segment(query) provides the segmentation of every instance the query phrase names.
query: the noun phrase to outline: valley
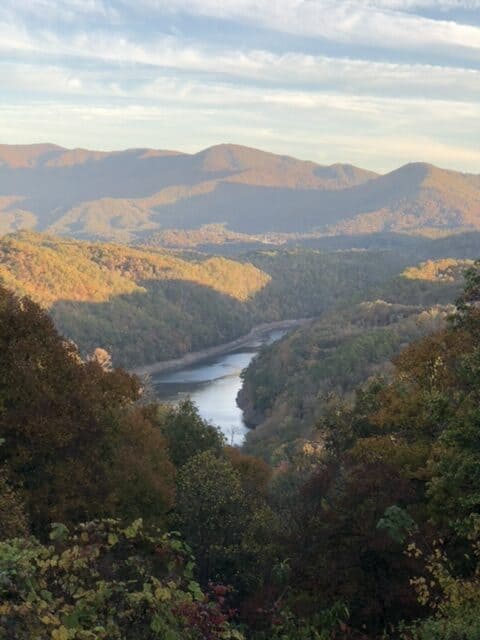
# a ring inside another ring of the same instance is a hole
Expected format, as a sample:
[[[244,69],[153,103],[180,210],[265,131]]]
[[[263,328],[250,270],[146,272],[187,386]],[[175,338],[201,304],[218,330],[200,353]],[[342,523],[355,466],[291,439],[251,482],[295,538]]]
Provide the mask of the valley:
[[[135,369],[133,373],[140,376],[144,376],[155,375],[186,368],[212,358],[220,357],[236,350],[247,347],[253,343],[258,344],[263,343],[265,336],[271,333],[286,332],[298,326],[310,321],[306,319],[293,319],[266,323],[253,327],[249,333],[236,339],[236,340],[198,351],[191,352],[180,358],[161,361]]]
[[[32,629],[59,624],[65,640],[69,629],[112,617],[110,593],[126,605],[121,627],[142,628],[148,640],[174,628],[173,640],[298,640],[388,640],[379,618],[388,620],[392,640],[445,640],[438,637],[397,635],[398,628],[423,629],[437,621],[420,608],[411,575],[427,575],[433,565],[408,550],[446,531],[456,548],[468,548],[469,535],[445,522],[468,528],[477,493],[469,479],[477,474],[478,317],[480,218],[478,177],[415,163],[383,176],[347,165],[324,166],[226,144],[195,154],[141,150],[102,154],[43,145],[0,149],[0,333],[0,454],[0,557],[15,558],[9,584],[18,585],[24,548],[28,549],[28,568],[45,587],[35,605],[42,613],[53,604],[52,590],[66,594],[56,618],[25,611],[16,599],[30,586],[2,587],[9,604],[0,603],[0,631],[3,615],[21,640],[25,623]],[[96,602],[99,575],[107,588],[107,608],[82,609],[84,596]],[[81,598],[69,598],[70,576],[82,585]],[[449,589],[432,580],[443,599]],[[67,565],[65,583],[56,569]],[[125,583],[116,570],[134,577]],[[74,559],[81,548],[81,569]],[[145,601],[156,613],[144,613]]]
[[[480,640],[480,0],[0,0],[0,640]]]
[[[23,231],[0,239],[0,280],[18,295],[28,295],[48,310],[61,332],[76,343],[85,357],[100,346],[111,353],[115,364],[132,368],[181,357],[191,352],[218,346],[238,339],[259,324],[314,316],[337,305],[342,298],[357,294],[367,286],[377,286],[396,273],[404,258],[396,253],[346,251],[334,252],[300,249],[250,252],[234,259],[193,252],[176,252],[147,248],[72,240]]]
[[[220,420],[220,426],[232,424],[245,435],[244,449],[269,461],[291,455],[315,435],[314,427],[328,409],[331,394],[349,397],[355,387],[377,376],[389,374],[389,360],[411,341],[445,324],[449,306],[459,293],[464,270],[472,264],[470,257],[480,254],[480,234],[461,234],[439,239],[417,239],[399,248],[378,249],[381,236],[351,236],[350,245],[361,242],[372,248],[274,248],[250,251],[231,257],[188,251],[74,240],[22,230],[0,238],[0,279],[18,295],[28,295],[48,310],[61,333],[78,347],[84,359],[103,348],[114,364],[151,378],[160,398],[179,401],[189,392],[202,403],[206,396],[207,410],[198,405],[203,418]],[[202,397],[187,381],[205,361],[220,361],[261,338],[265,330],[289,329],[288,336],[260,352],[256,358],[246,357],[221,384],[214,378]],[[174,394],[168,384],[158,385],[163,376],[180,369],[186,378]],[[226,419],[210,409],[215,405],[228,407]],[[434,259],[416,262],[420,256]],[[244,431],[244,421],[251,429]]]
[[[242,411],[237,404],[237,397],[242,385],[241,373],[247,367],[263,345],[274,343],[295,326],[294,322],[276,323],[268,328],[265,324],[234,344],[226,345],[214,355],[201,354],[194,363],[189,357],[188,367],[184,362],[166,363],[166,367],[160,372],[155,368],[150,382],[159,401],[178,403],[188,397],[194,402],[201,417],[220,428],[228,443],[242,446],[247,430]]]

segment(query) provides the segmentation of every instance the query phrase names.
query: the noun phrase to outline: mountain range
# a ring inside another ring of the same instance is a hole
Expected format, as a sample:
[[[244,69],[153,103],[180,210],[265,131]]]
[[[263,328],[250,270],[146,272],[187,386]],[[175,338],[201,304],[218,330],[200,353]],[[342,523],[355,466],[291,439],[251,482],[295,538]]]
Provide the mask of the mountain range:
[[[231,144],[218,145],[195,154],[143,149],[109,152],[70,150],[51,144],[33,145],[0,145],[0,234],[26,228],[82,239],[160,244],[182,246],[213,242],[282,242],[290,238],[327,235],[351,235],[384,232],[437,235],[480,229],[480,176],[441,169],[425,163],[410,163],[383,176],[345,163],[327,166]]]

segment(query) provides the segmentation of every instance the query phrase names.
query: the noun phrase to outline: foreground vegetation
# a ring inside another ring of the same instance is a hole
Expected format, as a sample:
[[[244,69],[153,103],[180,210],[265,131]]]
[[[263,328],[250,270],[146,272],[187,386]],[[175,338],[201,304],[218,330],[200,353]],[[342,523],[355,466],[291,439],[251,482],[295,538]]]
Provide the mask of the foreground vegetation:
[[[388,380],[376,377],[349,398],[332,395],[310,438],[278,464],[271,464],[226,446],[220,433],[201,419],[190,401],[175,408],[148,403],[136,378],[111,366],[101,352],[85,361],[73,344],[64,340],[38,305],[0,289],[0,637],[10,640],[162,639],[337,640],[474,640],[480,632],[479,495],[480,450],[478,445],[480,370],[480,263],[467,273],[466,287],[447,321],[399,353]],[[402,307],[382,307],[401,325]]]

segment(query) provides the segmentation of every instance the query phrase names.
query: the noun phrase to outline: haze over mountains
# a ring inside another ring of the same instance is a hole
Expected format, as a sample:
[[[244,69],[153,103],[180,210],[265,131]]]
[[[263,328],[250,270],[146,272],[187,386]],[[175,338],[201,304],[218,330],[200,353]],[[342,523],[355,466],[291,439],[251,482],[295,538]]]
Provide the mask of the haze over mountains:
[[[280,241],[292,236],[331,234],[360,234],[386,231],[430,235],[480,229],[480,176],[444,170],[424,163],[411,163],[383,176],[346,164],[326,166],[235,145],[218,145],[196,154],[140,149],[108,153],[78,149],[70,150],[50,144],[20,146],[0,145],[0,233],[27,228],[83,239],[113,240],[123,242],[166,241],[181,246],[188,242],[189,229],[195,236],[200,228],[203,240],[273,239]],[[183,230],[182,238],[168,230]]]

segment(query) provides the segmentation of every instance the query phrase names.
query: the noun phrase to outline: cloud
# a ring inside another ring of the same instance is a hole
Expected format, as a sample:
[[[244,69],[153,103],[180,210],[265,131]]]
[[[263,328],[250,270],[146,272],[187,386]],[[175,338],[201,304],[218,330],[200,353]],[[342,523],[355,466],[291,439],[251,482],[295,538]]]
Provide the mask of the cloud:
[[[473,11],[480,8],[480,0],[364,0],[364,4],[379,8],[399,10],[402,11],[411,11],[417,9],[432,9],[438,11],[449,11],[460,10]]]
[[[342,159],[382,170],[416,158],[478,172],[479,154],[475,143],[480,133],[480,29],[450,20],[436,20],[414,13],[423,10],[453,18],[457,9],[478,9],[480,0],[336,0],[135,0],[3,0],[0,4],[0,84],[2,91],[0,134],[4,141],[52,141],[69,146],[103,147],[150,146],[195,150],[227,139],[327,163]],[[228,29],[239,34],[234,44],[208,36],[219,25],[210,18],[229,19]],[[342,47],[317,46],[321,39]],[[376,49],[375,60],[365,59]],[[406,63],[410,59],[431,63]]]
[[[103,63],[103,67],[96,64],[94,75],[100,75],[97,70],[110,65],[118,65],[112,71],[104,73],[103,85],[119,88],[123,82],[131,84],[133,78],[153,80],[159,69],[201,75],[207,83],[210,77],[216,80],[222,78],[253,83],[261,82],[265,86],[298,87],[341,91],[360,94],[421,95],[447,99],[449,95],[462,95],[465,100],[480,99],[480,70],[422,64],[405,64],[367,61],[349,58],[338,58],[294,52],[279,54],[263,50],[219,50],[192,43],[173,36],[158,37],[153,43],[145,44],[125,37],[119,38],[107,32],[80,32],[64,37],[51,31],[31,32],[18,25],[0,26],[0,51],[21,53],[36,57],[37,62],[30,61],[29,70],[36,66],[38,78],[33,78],[32,90],[41,89],[40,79],[44,73],[48,75],[51,63],[46,64],[47,71],[43,70],[37,53],[56,61],[55,67],[72,66],[78,74],[78,60],[93,60]],[[148,67],[142,71],[131,66],[135,64]],[[16,81],[11,75],[4,89]],[[19,75],[18,81],[25,85],[25,75]],[[62,79],[55,92],[66,85]]]
[[[186,12],[198,15],[242,21],[252,25],[258,25],[283,32],[306,36],[319,37],[338,42],[397,50],[448,51],[449,47],[458,47],[458,54],[477,58],[480,47],[480,27],[461,24],[451,20],[436,20],[400,10],[401,9],[433,5],[433,0],[426,4],[420,1],[415,3],[383,0],[374,1],[356,0],[236,0],[228,3],[223,0],[139,0],[140,5],[149,10]],[[471,5],[474,9],[478,3],[474,1],[458,3],[458,7]],[[452,2],[439,1],[442,7],[452,6]]]
[[[158,27],[159,32],[164,29],[166,20],[174,14],[183,14],[232,20],[248,25],[301,36],[317,38],[353,46],[373,47],[394,51],[415,51],[433,55],[442,53],[452,58],[479,62],[480,46],[480,26],[457,23],[454,19],[436,19],[416,14],[414,10],[429,9],[448,11],[459,9],[479,10],[480,0],[245,0],[136,0],[134,4],[127,0],[118,0],[108,3],[103,0],[12,0],[3,0],[0,16],[7,20],[27,23],[33,15],[45,26],[55,24],[60,28],[62,23],[81,24],[83,20],[94,18],[99,25],[107,29],[114,23],[121,26],[125,33],[131,30],[133,24]]]
[[[102,72],[74,72],[56,67],[46,67],[40,74],[38,68],[32,65],[19,64],[13,67],[0,65],[0,80],[5,96],[10,92],[14,96],[21,92],[24,96],[29,95],[29,101],[36,101],[43,96],[58,96],[59,102],[67,102],[75,97],[91,104],[97,104],[102,101],[119,102],[124,105],[139,104],[179,104],[183,110],[211,110],[216,112],[220,109],[240,110],[237,117],[242,118],[241,112],[243,108],[270,110],[286,108],[295,113],[330,110],[337,121],[342,113],[352,120],[353,127],[364,127],[366,119],[371,124],[381,127],[386,119],[409,128],[430,127],[445,120],[457,129],[468,126],[472,135],[478,128],[480,113],[478,94],[468,101],[463,94],[461,101],[453,96],[433,98],[394,95],[390,96],[378,91],[361,95],[345,91],[338,87],[305,90],[294,86],[287,87],[240,85],[222,80],[218,77],[207,82],[201,78],[158,73],[153,78],[147,77],[131,85],[128,79],[120,83],[117,76]]]
[[[243,102],[226,110],[218,99],[215,106],[199,110],[197,105],[208,98],[200,96],[196,107],[175,102],[146,106],[142,104],[98,106],[54,103],[0,105],[0,136],[4,142],[52,141],[67,146],[79,146],[78,131],[82,131],[81,146],[109,149],[146,146],[195,152],[211,144],[227,140],[264,148],[281,153],[287,153],[326,164],[336,161],[345,161],[379,170],[389,170],[411,160],[424,160],[443,166],[478,172],[480,152],[474,143],[462,143],[439,139],[434,133],[404,128],[401,123],[375,122],[363,129],[356,127],[349,114],[335,118],[336,106],[332,96],[324,111],[314,110],[298,119],[298,112],[289,104],[280,103],[272,110],[264,108],[271,97],[264,102],[260,111],[253,103],[248,109]],[[428,105],[423,118],[431,116]],[[421,104],[412,104],[412,108],[421,110]],[[389,114],[394,113],[395,106],[391,104]]]
[[[119,14],[109,1],[108,3],[103,0],[2,0],[2,8],[0,11],[0,15],[12,15],[28,17],[32,17],[46,21],[53,21],[57,23],[64,22],[73,22],[81,18],[102,18],[110,20],[118,18]]]

